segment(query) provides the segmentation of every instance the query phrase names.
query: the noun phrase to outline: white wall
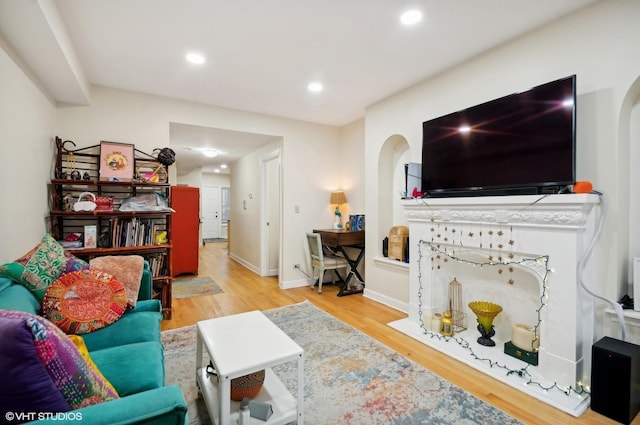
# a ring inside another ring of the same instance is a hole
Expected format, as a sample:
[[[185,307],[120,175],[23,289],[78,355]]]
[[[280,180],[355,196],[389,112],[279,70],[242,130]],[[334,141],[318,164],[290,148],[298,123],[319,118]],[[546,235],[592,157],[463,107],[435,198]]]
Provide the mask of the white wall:
[[[264,193],[263,192],[261,161],[262,157],[273,152],[282,151],[282,140],[276,140],[234,162],[231,168],[230,185],[231,206],[230,210],[231,220],[230,242],[231,248],[230,255],[244,264],[249,268],[260,274],[261,268],[261,210]]]
[[[0,157],[2,161],[0,168],[0,197],[2,204],[0,211],[0,263],[12,261],[35,246],[45,234],[48,209],[48,195],[47,184],[52,175],[54,143],[52,138],[55,127],[56,110],[53,103],[23,71],[2,39],[0,38]]]
[[[594,188],[608,194],[610,208],[605,228],[595,252],[599,259],[599,291],[616,300],[626,289],[629,238],[627,232],[629,220],[629,137],[621,137],[618,126],[623,102],[640,74],[640,57],[637,53],[637,42],[640,38],[640,3],[632,1],[614,2],[601,2],[575,15],[558,21],[500,47],[369,107],[366,112],[365,151],[366,193],[376,193],[378,189],[378,161],[382,145],[392,135],[401,135],[409,141],[412,161],[421,162],[421,125],[423,121],[565,76],[577,74],[577,109],[578,137],[577,176],[579,180],[592,180]],[[405,304],[408,300],[404,286],[391,285],[381,266],[376,266],[372,256],[367,256],[367,290]],[[368,217],[367,228],[374,233],[367,235],[367,252],[374,252],[383,235],[378,232],[376,218],[377,203],[373,197],[367,197],[366,206]]]
[[[348,190],[349,204],[359,212],[364,212],[362,149],[363,122],[357,123],[341,131],[337,128],[198,104],[101,87],[92,87],[92,103],[88,106],[64,106],[57,109],[46,93],[39,91],[40,84],[29,79],[30,72],[27,68],[14,62],[4,41],[0,39],[0,83],[2,90],[0,101],[0,142],[2,157],[7,159],[0,172],[0,194],[6,201],[0,214],[1,222],[16,224],[0,226],[1,241],[0,261],[11,261],[38,242],[46,230],[48,199],[47,185],[52,174],[54,149],[52,139],[57,135],[82,147],[98,144],[102,140],[132,143],[140,150],[151,153],[154,148],[169,146],[169,124],[175,122],[248,132],[279,135],[282,139],[282,166],[283,170],[282,221],[282,266],[281,281],[297,281],[302,277],[293,268],[293,264],[305,264],[304,234],[308,229],[331,227],[333,216],[328,201],[330,191],[344,186]],[[177,179],[174,167],[170,167],[170,182],[201,186],[203,177],[198,175]],[[343,156],[349,158],[350,167],[343,171]],[[21,184],[9,184],[18,177]],[[297,205],[300,212],[293,214]],[[250,245],[252,240],[242,242]]]
[[[80,146],[89,146],[103,140],[110,140],[135,144],[138,149],[149,152],[155,148],[169,146],[169,124],[174,122],[262,134],[273,134],[282,138],[283,197],[282,202],[282,265],[281,281],[297,280],[301,276],[293,268],[293,264],[306,262],[306,254],[302,247],[305,233],[308,229],[331,226],[332,218],[328,203],[329,191],[341,186],[343,160],[335,155],[342,147],[339,128],[291,120],[148,95],[100,87],[92,87],[92,105],[85,107],[66,107],[58,110],[59,123],[58,136],[73,140]],[[247,239],[239,243],[253,244],[255,235],[247,234]],[[232,222],[232,237],[236,226],[241,226],[241,222]],[[300,205],[300,214],[294,214],[294,205]],[[253,263],[253,254],[248,254],[247,261]],[[232,202],[239,197],[232,192]],[[354,186],[353,191],[363,190]]]
[[[364,119],[360,119],[340,129],[341,144],[336,156],[341,164],[340,175],[340,186],[335,189],[344,189],[347,200],[347,205],[341,206],[341,211],[343,215],[343,221],[348,219],[350,214],[365,214],[365,193],[364,189],[365,183],[364,142],[364,130],[365,128]],[[333,210],[329,212],[333,215]]]
[[[230,187],[230,174],[226,174],[210,173],[204,172],[202,175],[202,186],[211,186]]]
[[[189,173],[185,175],[178,175],[176,178],[177,184],[182,185],[187,185],[195,187],[201,188],[203,184],[203,176],[202,169],[199,167]]]

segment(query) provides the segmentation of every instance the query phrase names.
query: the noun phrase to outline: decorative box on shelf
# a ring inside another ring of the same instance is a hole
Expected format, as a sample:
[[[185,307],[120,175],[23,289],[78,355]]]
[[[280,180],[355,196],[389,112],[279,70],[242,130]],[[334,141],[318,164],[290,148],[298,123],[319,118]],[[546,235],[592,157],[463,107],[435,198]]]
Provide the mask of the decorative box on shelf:
[[[525,362],[534,366],[538,366],[538,352],[524,350],[515,346],[511,341],[507,341],[504,345],[504,353],[519,359]]]
[[[405,257],[405,252],[409,235],[409,231],[408,227],[404,226],[394,226],[389,230],[388,243],[388,258],[397,260],[404,261]]]

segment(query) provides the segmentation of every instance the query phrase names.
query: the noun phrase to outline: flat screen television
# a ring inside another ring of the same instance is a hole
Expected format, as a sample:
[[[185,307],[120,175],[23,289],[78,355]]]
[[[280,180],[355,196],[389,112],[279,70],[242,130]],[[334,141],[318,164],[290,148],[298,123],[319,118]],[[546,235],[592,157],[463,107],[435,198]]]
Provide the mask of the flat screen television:
[[[425,196],[475,196],[550,193],[558,192],[575,183],[576,79],[573,75],[424,122],[423,131],[421,188]]]

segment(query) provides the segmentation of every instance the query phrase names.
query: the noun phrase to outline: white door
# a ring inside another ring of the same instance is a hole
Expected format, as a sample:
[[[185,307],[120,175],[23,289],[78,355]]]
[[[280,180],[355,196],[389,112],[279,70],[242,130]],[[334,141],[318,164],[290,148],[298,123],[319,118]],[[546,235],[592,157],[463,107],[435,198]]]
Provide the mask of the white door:
[[[263,221],[261,232],[262,237],[261,252],[261,276],[274,276],[279,275],[280,261],[280,207],[281,201],[280,184],[280,151],[278,150],[261,158],[261,171],[263,179],[263,189],[264,195],[262,205],[261,217]]]
[[[267,209],[268,243],[268,265],[269,275],[273,276],[278,274],[279,256],[279,250],[280,246],[279,241],[280,230],[279,226],[280,214],[279,205],[280,199],[279,163],[279,158],[275,158],[268,161],[266,165],[267,203]]]
[[[220,186],[204,186],[202,189],[202,235],[203,239],[213,239],[220,238]]]

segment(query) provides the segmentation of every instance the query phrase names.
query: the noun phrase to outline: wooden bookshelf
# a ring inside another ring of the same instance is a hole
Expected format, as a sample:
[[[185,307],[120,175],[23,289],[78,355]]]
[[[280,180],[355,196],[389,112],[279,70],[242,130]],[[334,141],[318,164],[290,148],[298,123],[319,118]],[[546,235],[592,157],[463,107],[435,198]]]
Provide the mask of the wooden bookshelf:
[[[50,202],[49,224],[51,234],[58,240],[63,240],[74,234],[79,234],[82,242],[86,226],[96,226],[96,247],[81,246],[67,249],[76,256],[86,260],[105,255],[140,255],[148,261],[152,272],[153,290],[156,297],[161,300],[164,318],[171,318],[172,311],[171,232],[170,186],[167,180],[157,183],[135,178],[128,181],[109,181],[100,179],[99,172],[100,144],[80,149],[70,149],[71,142],[56,138],[56,146],[57,150],[54,171],[55,176],[49,184]],[[109,210],[74,211],[73,206],[86,191],[98,197],[106,197],[112,200],[112,206]],[[145,195],[155,197],[166,202],[167,208],[154,207],[124,211],[120,208],[134,197],[140,198]],[[134,150],[135,162],[141,161],[160,164],[155,158],[140,151]],[[77,170],[81,179],[71,179],[71,172]],[[157,237],[161,232],[166,232],[164,240],[158,242]]]

